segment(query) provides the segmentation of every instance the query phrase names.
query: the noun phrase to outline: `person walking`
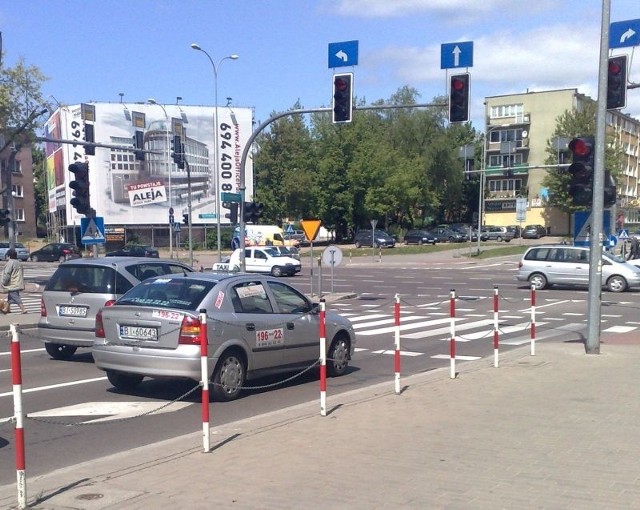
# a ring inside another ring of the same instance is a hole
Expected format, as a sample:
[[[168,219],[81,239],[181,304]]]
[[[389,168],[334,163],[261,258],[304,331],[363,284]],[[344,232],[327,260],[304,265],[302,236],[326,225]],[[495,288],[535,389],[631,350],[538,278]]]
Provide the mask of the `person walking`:
[[[7,305],[3,312],[10,313],[12,303],[17,305],[20,309],[22,314],[27,313],[20,296],[20,291],[24,290],[24,273],[22,263],[18,260],[16,250],[12,248],[7,251],[8,260],[2,272],[2,278],[1,282],[4,289],[8,291]]]

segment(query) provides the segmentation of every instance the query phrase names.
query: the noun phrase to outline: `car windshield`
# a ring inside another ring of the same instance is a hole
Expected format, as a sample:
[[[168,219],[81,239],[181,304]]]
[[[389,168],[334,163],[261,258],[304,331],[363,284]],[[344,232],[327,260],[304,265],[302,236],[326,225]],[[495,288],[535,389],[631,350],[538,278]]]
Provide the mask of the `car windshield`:
[[[213,281],[203,281],[188,279],[173,279],[160,277],[154,280],[144,282],[134,287],[117,301],[116,305],[134,305],[146,307],[177,309],[195,311],[199,310],[201,303],[217,282]]]
[[[609,252],[603,252],[602,254],[604,258],[608,259],[612,261],[620,263],[621,262],[625,262],[627,261],[623,258],[617,255],[615,255]]]
[[[280,256],[280,252],[275,248],[266,248],[265,247],[264,252],[271,256],[275,257],[279,257]]]

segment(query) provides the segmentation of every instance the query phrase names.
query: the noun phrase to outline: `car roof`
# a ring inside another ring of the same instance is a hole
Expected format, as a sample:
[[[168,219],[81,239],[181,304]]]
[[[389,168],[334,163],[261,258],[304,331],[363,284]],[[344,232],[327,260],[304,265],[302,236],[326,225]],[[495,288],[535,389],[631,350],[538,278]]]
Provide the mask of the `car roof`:
[[[113,256],[115,257],[104,257],[72,259],[61,264],[65,266],[72,265],[98,265],[107,266],[130,265],[133,263],[139,263],[143,262],[148,264],[167,263],[177,264],[185,267],[193,269],[188,265],[174,259],[153,258],[143,257]]]

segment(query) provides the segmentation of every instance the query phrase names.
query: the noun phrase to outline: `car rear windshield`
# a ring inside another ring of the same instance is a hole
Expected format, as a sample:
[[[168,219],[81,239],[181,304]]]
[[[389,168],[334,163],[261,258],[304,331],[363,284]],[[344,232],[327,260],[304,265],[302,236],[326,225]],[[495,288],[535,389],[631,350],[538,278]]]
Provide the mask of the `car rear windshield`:
[[[104,266],[76,265],[66,264],[59,267],[45,286],[45,291],[59,291],[77,293],[123,294],[134,286],[125,278],[110,267]]]
[[[135,287],[117,301],[117,305],[127,305],[150,306],[157,308],[166,308],[196,311],[200,309],[200,305],[205,297],[209,293],[216,283],[215,281],[205,281],[186,279],[157,278],[157,279],[144,282]]]

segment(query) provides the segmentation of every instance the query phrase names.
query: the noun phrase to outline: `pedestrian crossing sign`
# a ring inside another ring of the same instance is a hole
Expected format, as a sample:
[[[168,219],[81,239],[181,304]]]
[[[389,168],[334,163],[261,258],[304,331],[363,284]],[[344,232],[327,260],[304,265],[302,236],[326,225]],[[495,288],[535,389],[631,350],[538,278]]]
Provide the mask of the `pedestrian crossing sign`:
[[[86,217],[81,219],[81,243],[86,245],[97,244],[104,244],[106,240],[104,233],[104,217],[86,218]]]

